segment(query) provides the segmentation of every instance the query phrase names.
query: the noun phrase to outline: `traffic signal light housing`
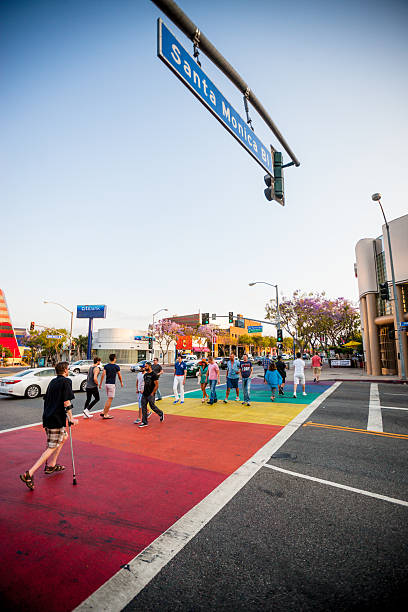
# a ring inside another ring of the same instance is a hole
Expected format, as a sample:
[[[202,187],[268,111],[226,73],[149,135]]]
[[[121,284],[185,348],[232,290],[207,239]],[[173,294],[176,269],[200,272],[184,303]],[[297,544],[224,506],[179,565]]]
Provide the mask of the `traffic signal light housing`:
[[[229,323],[233,323],[234,319],[233,318],[233,313],[231,310],[229,313]]]
[[[277,329],[277,341],[278,343],[282,343],[283,341],[283,333],[281,328]]]
[[[380,298],[383,300],[389,300],[390,298],[388,283],[386,282],[382,283],[381,282],[379,286],[380,288]]]
[[[30,331],[34,331],[35,327],[35,323],[33,320],[30,324]]]
[[[202,313],[202,325],[208,325],[209,323],[209,313]]]
[[[149,351],[150,350],[154,349],[153,348],[153,337],[149,337],[148,344]]]
[[[269,174],[264,176],[264,181],[267,187],[264,191],[265,196],[268,201],[275,200],[284,207],[284,190],[283,167],[283,156],[281,152],[273,151],[273,177]]]

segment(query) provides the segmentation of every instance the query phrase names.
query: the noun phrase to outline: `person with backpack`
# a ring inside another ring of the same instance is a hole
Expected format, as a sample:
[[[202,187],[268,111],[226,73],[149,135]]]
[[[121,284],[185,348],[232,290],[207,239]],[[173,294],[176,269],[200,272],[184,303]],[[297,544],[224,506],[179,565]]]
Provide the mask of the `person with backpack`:
[[[98,357],[94,357],[94,365],[89,368],[88,373],[86,385],[86,399],[83,411],[85,418],[94,418],[90,411],[96,403],[100,401],[100,397],[98,387],[98,378],[101,368],[101,359]],[[92,401],[92,397],[94,398]]]
[[[276,366],[275,362],[272,361],[270,364],[268,369],[265,375],[265,381],[269,386],[271,390],[271,401],[275,401],[276,391],[282,383],[282,378]]]

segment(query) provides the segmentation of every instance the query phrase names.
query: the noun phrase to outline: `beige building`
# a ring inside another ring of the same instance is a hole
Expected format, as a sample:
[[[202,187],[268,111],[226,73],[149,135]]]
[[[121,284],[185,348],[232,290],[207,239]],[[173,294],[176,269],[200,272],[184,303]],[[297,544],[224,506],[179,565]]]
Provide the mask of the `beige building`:
[[[395,314],[390,262],[385,224],[382,228],[383,234],[377,238],[363,238],[356,245],[356,273],[358,280],[360,306],[366,366],[367,373],[377,376],[382,375],[401,374],[400,350],[397,331],[399,323],[408,321],[408,214],[389,222],[390,233],[398,301],[401,321],[397,321]],[[407,328],[403,328],[403,347],[407,377],[408,375],[408,355]],[[390,300],[383,300],[380,296],[380,286],[383,282],[388,284]]]

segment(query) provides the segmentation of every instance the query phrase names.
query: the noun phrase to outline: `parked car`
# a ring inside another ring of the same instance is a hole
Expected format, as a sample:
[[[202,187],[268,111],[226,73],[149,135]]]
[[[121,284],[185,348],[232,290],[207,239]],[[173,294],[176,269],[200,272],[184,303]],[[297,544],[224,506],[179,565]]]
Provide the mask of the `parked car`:
[[[36,398],[45,393],[51,380],[57,376],[54,368],[39,368],[33,369],[29,368],[10,376],[0,378],[0,394],[24,397],[32,399]],[[84,392],[86,387],[87,376],[83,374],[76,374],[70,371],[69,376],[72,382],[72,387],[73,391],[80,391]]]
[[[79,360],[69,364],[69,369],[76,374],[81,373],[87,373],[91,365],[95,365],[94,364],[93,358],[92,360]]]
[[[263,365],[263,363],[264,357],[260,356],[256,356],[254,359],[254,363],[257,365]]]
[[[194,354],[186,354],[181,356],[183,361],[198,361],[198,359],[196,355]]]
[[[217,357],[214,360],[217,364],[220,368],[220,365],[223,359],[223,357]]]
[[[142,370],[148,360],[142,360],[137,363],[133,365],[130,366],[130,372],[138,372]]]

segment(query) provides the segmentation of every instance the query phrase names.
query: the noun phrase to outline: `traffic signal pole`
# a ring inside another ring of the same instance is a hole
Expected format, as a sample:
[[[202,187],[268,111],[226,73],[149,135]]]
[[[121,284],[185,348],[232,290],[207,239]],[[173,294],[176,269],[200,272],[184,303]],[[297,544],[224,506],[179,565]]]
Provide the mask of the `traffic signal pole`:
[[[402,336],[401,321],[399,307],[395,277],[394,266],[392,252],[390,235],[389,226],[380,199],[379,202],[384,219],[386,227],[387,239],[389,252],[391,273],[392,281],[394,305],[395,310],[395,314],[397,325],[397,329],[399,349],[400,360],[401,370],[401,379],[405,381],[407,380],[405,366],[405,357]]]
[[[153,3],[166,14],[185,35],[215,64],[240,91],[251,104],[270,129],[296,166],[300,166],[300,163],[276,125],[263,106],[248,85],[233,67],[182,10],[173,0],[152,0]]]

